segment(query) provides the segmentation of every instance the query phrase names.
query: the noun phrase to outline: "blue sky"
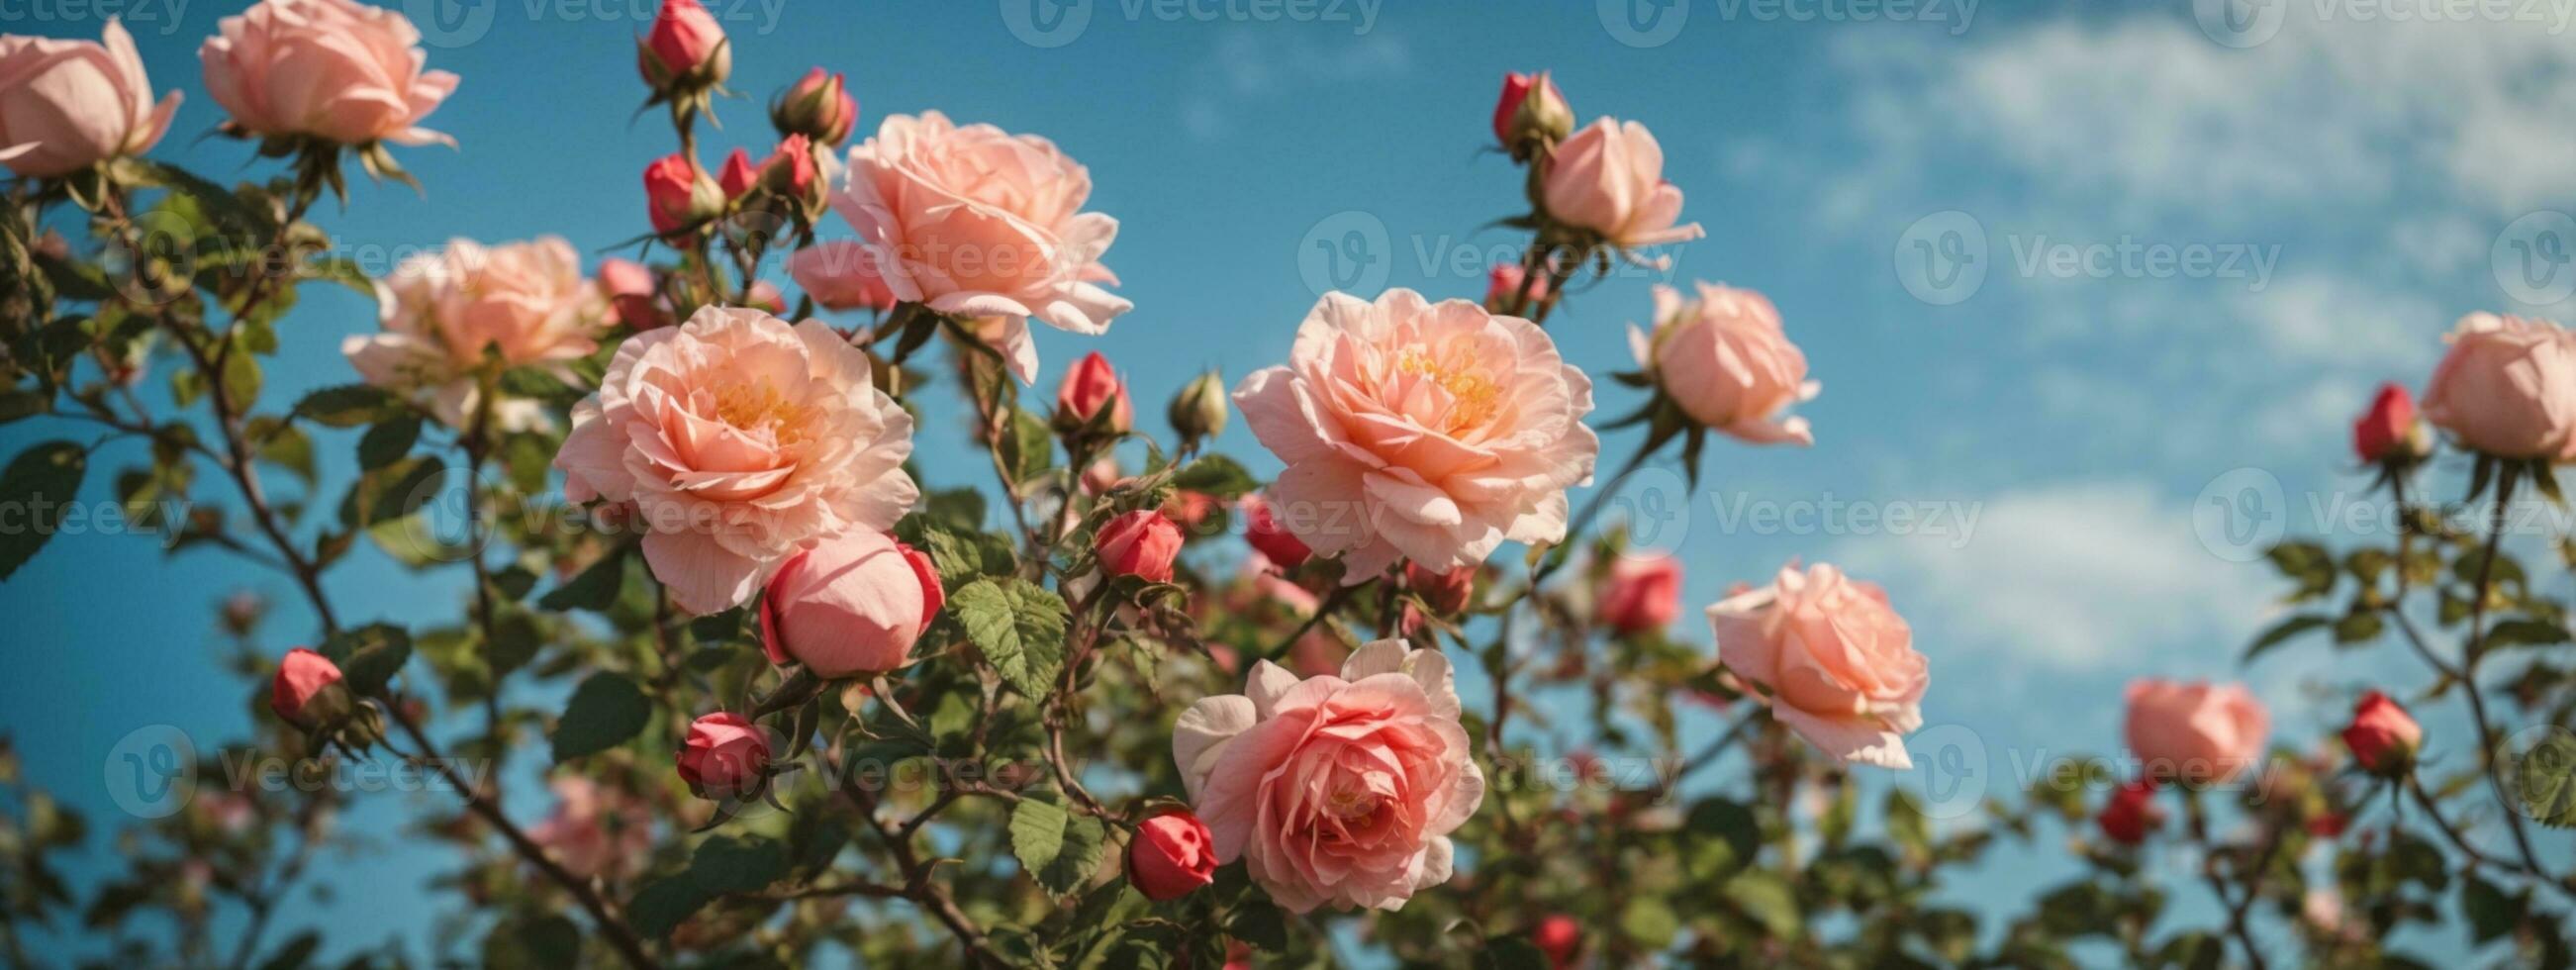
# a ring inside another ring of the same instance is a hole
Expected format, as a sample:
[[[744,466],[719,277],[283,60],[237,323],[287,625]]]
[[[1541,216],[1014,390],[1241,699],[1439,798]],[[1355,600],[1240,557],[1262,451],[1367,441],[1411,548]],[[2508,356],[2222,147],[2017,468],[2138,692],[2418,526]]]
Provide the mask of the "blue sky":
[[[766,147],[765,99],[814,64],[847,73],[869,132],[885,114],[929,109],[1050,137],[1092,170],[1094,207],[1123,223],[1106,260],[1137,307],[1100,340],[1040,330],[1045,388],[1084,350],[1109,352],[1149,412],[1196,371],[1215,366],[1231,380],[1279,360],[1320,284],[1318,243],[1358,238],[1360,280],[1466,297],[1520,236],[1483,225],[1521,211],[1517,169],[1483,148],[1497,79],[1508,69],[1551,69],[1582,119],[1608,114],[1648,124],[1707,239],[1678,248],[1670,275],[1631,271],[1576,294],[1549,326],[1568,359],[1597,376],[1628,365],[1624,326],[1645,316],[1652,282],[1722,281],[1768,292],[1823,383],[1813,450],[1715,446],[1678,540],[1695,605],[1796,557],[1834,561],[1885,584],[1935,666],[1926,718],[1981,742],[2002,785],[2016,760],[2116,747],[2119,685],[2140,674],[2228,677],[2277,590],[2243,535],[2318,533],[2367,481],[2345,465],[2346,424],[2381,378],[2420,385],[2453,318],[2476,308],[2568,318],[2576,186],[2576,59],[2563,0],[2520,7],[2531,19],[2393,22],[2374,4],[2276,2],[2233,22],[2219,4],[1859,4],[1754,0],[1511,4],[1322,0],[1316,3],[727,0],[712,5],[736,43],[734,88],[711,148]],[[433,66],[462,74],[462,86],[427,122],[460,145],[397,151],[427,190],[359,185],[349,210],[319,216],[351,256],[378,269],[455,235],[496,242],[558,232],[592,253],[643,228],[640,169],[671,146],[659,118],[636,119],[632,40],[651,16],[647,0],[414,0]],[[109,748],[135,727],[174,723],[204,742],[241,735],[242,688],[216,668],[211,603],[246,586],[281,604],[264,634],[279,647],[310,625],[286,581],[207,553],[166,560],[148,537],[62,537],[0,590],[16,668],[0,685],[0,730],[16,735],[35,778],[103,820],[115,818],[100,781]],[[221,117],[199,81],[194,46],[233,5],[142,0],[124,7],[155,86],[188,96],[157,156],[219,178],[271,174],[242,144],[200,136]],[[2383,672],[2416,677],[2393,647],[2331,663],[2319,648],[2251,671],[2282,736],[2313,739],[2341,718],[2341,691]],[[337,343],[374,328],[372,308],[352,294],[309,288],[270,370],[273,395],[351,380]],[[331,581],[355,619],[428,620],[462,587],[367,559]],[[930,421],[921,452],[935,486],[981,481],[951,427]],[[10,7],[7,31],[95,37],[96,8]],[[420,936],[426,916],[381,902],[360,926]],[[27,421],[0,428],[0,453],[70,429]],[[1913,515],[1915,535],[1862,524],[1859,508]],[[351,823],[389,835],[401,806],[380,803]],[[1238,422],[1221,447],[1275,469]],[[1601,418],[1634,406],[1626,390],[1604,390]],[[434,873],[437,860],[398,856],[392,873]],[[1643,478],[1673,508],[1678,480]]]

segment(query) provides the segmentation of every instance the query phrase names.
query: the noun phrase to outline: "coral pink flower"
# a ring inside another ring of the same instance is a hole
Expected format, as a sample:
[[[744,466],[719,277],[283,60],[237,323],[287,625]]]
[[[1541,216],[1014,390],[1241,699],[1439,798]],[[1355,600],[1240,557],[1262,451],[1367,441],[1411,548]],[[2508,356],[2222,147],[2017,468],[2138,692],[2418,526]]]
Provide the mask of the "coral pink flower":
[[[1683,204],[1682,191],[1662,178],[1663,158],[1659,144],[1642,124],[1603,117],[1559,143],[1545,172],[1541,193],[1547,215],[1557,221],[1597,233],[1610,244],[1625,249],[1698,239],[1705,234],[1697,223],[1675,226]]]
[[[675,761],[676,771],[691,790],[702,797],[725,798],[751,793],[764,781],[772,754],[771,743],[763,729],[737,712],[718,712],[696,718],[689,727]]]
[[[1101,569],[1111,576],[1138,576],[1150,582],[1171,582],[1174,562],[1185,540],[1177,525],[1157,510],[1141,509],[1123,514],[1103,524],[1096,535],[1095,550]]]
[[[880,312],[891,309],[897,301],[875,268],[867,247],[852,241],[841,240],[820,243],[793,253],[785,262],[791,278],[819,305],[830,310],[868,309]]]
[[[763,649],[773,663],[801,662],[820,677],[835,678],[892,671],[909,662],[911,647],[936,618],[946,601],[941,581],[927,555],[872,529],[852,529],[790,559],[768,582],[760,613]]]
[[[834,194],[833,204],[874,253],[887,285],[899,300],[924,303],[932,310],[963,317],[998,317],[1023,324],[1030,316],[1069,332],[1099,334],[1133,305],[1099,286],[1117,280],[1099,261],[1116,236],[1117,221],[1104,214],[1080,211],[1092,188],[1087,171],[1042,137],[1010,135],[988,124],[958,126],[936,111],[886,117],[877,135],[851,150],[846,188]]]
[[[1817,564],[1801,572],[1794,564],[1782,568],[1772,585],[1734,595],[1708,608],[1721,660],[1734,674],[1770,688],[1774,716],[1819,748],[1838,759],[1900,769],[1912,767],[1901,736],[1921,726],[1920,703],[1929,681],[1927,660],[1913,648],[1910,626],[1891,607],[1877,584],[1853,580],[1831,565]]]
[[[1402,641],[1381,639],[1351,654],[1339,675],[1300,679],[1266,660],[1255,665],[1243,694],[1203,698],[1182,715],[1175,727],[1174,755],[1197,815],[1209,826],[1219,863],[1245,859],[1248,873],[1282,907],[1301,914],[1322,905],[1398,910],[1416,891],[1444,883],[1451,877],[1453,847],[1448,835],[1474,813],[1483,800],[1485,780],[1472,760],[1449,665],[1437,651],[1408,651]]]
[[[272,682],[270,704],[273,711],[283,720],[301,727],[310,728],[346,717],[354,703],[343,683],[343,673],[333,662],[314,650],[299,647],[290,650],[282,659]]]
[[[440,421],[458,429],[467,428],[477,412],[480,393],[477,375],[491,352],[506,366],[548,365],[571,377],[561,366],[597,351],[596,337],[610,309],[598,288],[582,276],[578,253],[561,237],[547,236],[533,241],[484,246],[467,239],[452,239],[443,250],[407,258],[379,286],[380,334],[344,338],[342,352],[370,384],[420,396]],[[492,418],[499,427],[516,431],[546,422],[536,401],[497,401]]]
[[[2140,844],[2149,832],[2162,824],[2163,814],[2154,801],[2156,783],[2151,779],[2142,779],[2122,785],[2106,802],[2097,819],[2098,825],[2106,836],[2119,844],[2133,846]]]
[[[2502,458],[2576,460],[2576,335],[2548,321],[2476,312],[2461,319],[2446,340],[2451,345],[2427,385],[2422,406],[2424,419],[2456,436],[2468,448]]]
[[[2384,383],[2375,396],[2368,410],[2355,420],[2353,438],[2355,454],[2364,464],[2377,464],[2388,458],[2420,454],[2422,449],[2414,445],[2417,417],[2415,403],[2403,385]]]
[[[381,140],[399,144],[454,143],[448,136],[419,127],[420,121],[454,91],[460,79],[450,71],[425,71],[418,29],[401,13],[348,0],[264,0],[241,14],[220,19],[217,34],[199,47],[208,94],[229,113],[233,127],[254,136],[309,136],[347,145],[363,145]]]
[[[917,500],[919,490],[901,468],[911,451],[912,419],[895,401],[871,385],[868,357],[818,320],[791,326],[756,309],[705,307],[680,326],[636,334],[619,347],[596,393],[574,407],[572,428],[554,463],[566,472],[568,499],[632,503],[649,533],[641,543],[647,561],[681,606],[695,615],[717,612],[745,602],[790,556],[850,529],[885,530]]]
[[[182,96],[174,91],[155,104],[137,47],[116,16],[108,17],[99,43],[0,34],[0,163],[22,177],[50,177],[66,175],[114,157],[140,155],[161,139]]]
[[[2149,776],[2198,785],[2226,783],[2260,761],[2269,725],[2268,712],[2243,685],[2140,679],[2126,687],[2125,740],[2132,754],[2143,761]]]
[[[1700,282],[1696,301],[1685,301],[1677,289],[1660,285],[1654,287],[1655,323],[1651,335],[1631,325],[1629,344],[1640,366],[1652,373],[1659,387],[1695,422],[1749,443],[1813,444],[1813,435],[1805,418],[1781,416],[1792,404],[1815,398],[1821,385],[1809,379],[1805,354],[1787,339],[1775,307],[1760,293]]]
[[[1288,365],[1255,372],[1239,385],[1234,399],[1257,438],[1287,465],[1267,494],[1276,521],[1316,553],[1344,559],[1346,584],[1366,582],[1404,556],[1436,571],[1476,565],[1504,541],[1551,542],[1563,538],[1567,524],[1566,487],[1590,481],[1600,445],[1580,419],[1592,409],[1591,381],[1562,358],[1544,332],[1521,318],[1493,315],[1466,299],[1431,304],[1410,289],[1391,289],[1372,303],[1336,291],[1319,301],[1298,332]]]
[[[1613,562],[1600,590],[1596,610],[1598,619],[1620,633],[1627,634],[1664,627],[1679,615],[1682,577],[1681,565],[1676,559],[1665,555],[1621,556]]]
[[[2352,720],[2341,734],[2355,759],[2365,770],[2384,774],[2396,772],[2410,765],[2423,737],[2422,727],[2404,708],[2378,690],[2369,690],[2357,702]]]
[[[1212,837],[1207,826],[1185,809],[1165,808],[1138,824],[1128,850],[1126,870],[1129,882],[1150,900],[1163,901],[1179,898],[1211,883],[1217,862],[1211,850]]]
[[[528,829],[528,836],[569,873],[579,877],[616,877],[646,860],[653,845],[650,808],[624,791],[607,788],[577,774],[555,778],[550,785],[559,800],[548,817]]]

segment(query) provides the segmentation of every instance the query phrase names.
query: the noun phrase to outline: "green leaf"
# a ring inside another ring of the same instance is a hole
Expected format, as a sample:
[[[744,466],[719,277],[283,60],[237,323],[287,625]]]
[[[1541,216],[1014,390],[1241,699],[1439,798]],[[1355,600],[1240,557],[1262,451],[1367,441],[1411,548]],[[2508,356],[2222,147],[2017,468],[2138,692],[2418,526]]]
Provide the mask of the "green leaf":
[[[1024,797],[1014,808],[1009,824],[1013,853],[1035,882],[1053,896],[1064,897],[1083,888],[1101,861],[1105,845],[1105,831],[1097,818],[1073,813],[1057,802],[1051,793],[1037,792]]]
[[[538,604],[543,609],[554,611],[577,609],[605,611],[611,608],[619,598],[625,576],[625,552],[620,548],[610,550],[570,580],[563,583],[540,598]]]
[[[377,623],[345,631],[326,640],[320,651],[342,669],[345,682],[351,691],[363,697],[379,696],[384,693],[386,686],[407,662],[412,652],[412,643],[406,630],[393,624]]]
[[[2571,642],[2570,630],[2558,623],[2531,619],[2516,619],[2499,622],[2489,630],[2478,646],[2481,654],[2495,649],[2522,646],[2547,646]]]
[[[592,674],[577,687],[552,737],[554,759],[560,762],[612,748],[634,737],[647,724],[652,708],[640,689],[629,677],[613,672]]]
[[[581,931],[568,919],[559,915],[548,914],[520,918],[496,925],[485,939],[482,951],[483,965],[489,970],[551,970],[578,964],[582,942]]]
[[[2334,625],[2329,618],[2310,615],[2292,616],[2262,633],[2245,652],[2239,663],[2249,664],[2260,655],[2305,632]]]
[[[1550,970],[1552,963],[1534,943],[1522,936],[1499,936],[1488,937],[1475,955],[1474,966],[1479,970]]]
[[[631,926],[639,934],[649,939],[662,939],[712,900],[712,896],[696,884],[689,873],[684,872],[659,878],[646,884],[634,894],[627,905],[627,915]]]
[[[371,385],[351,384],[319,389],[305,395],[294,408],[294,415],[331,427],[352,428],[381,422],[401,412],[402,404],[387,392]]]
[[[1014,689],[1032,700],[1049,696],[1064,659],[1064,639],[1070,611],[1057,595],[1026,580],[1014,577],[980,579],[955,591],[948,607],[974,643]]]
[[[2460,893],[2460,909],[2470,925],[2473,943],[2483,944],[2511,931],[2519,916],[2514,900],[2493,884],[2471,873],[2463,880]]]
[[[1747,916],[1764,926],[1767,932],[1776,937],[1790,937],[1798,932],[1801,921],[1794,893],[1787,883],[1768,871],[1755,870],[1741,873],[1729,880],[1724,887],[1724,895]]]
[[[1693,805],[1687,817],[1688,831],[1707,838],[1696,840],[1694,863],[1706,862],[1709,873],[1727,872],[1751,863],[1760,849],[1760,834],[1757,820],[1751,810],[1743,804],[1721,798],[1711,798]],[[1707,858],[1712,851],[1723,854],[1715,858]]]
[[[1053,435],[1045,422],[1022,410],[1013,410],[1011,428],[999,443],[1004,468],[1011,470],[1011,483],[1014,489],[1045,474],[1053,467]]]
[[[1227,934],[1261,950],[1274,953],[1286,952],[1289,941],[1285,914],[1274,903],[1255,897],[1248,897],[1236,906],[1234,913],[1227,925]]]
[[[2335,644],[2348,645],[2368,642],[2377,638],[2385,631],[2385,618],[2374,610],[2358,609],[2335,622],[2333,628]]]
[[[20,517],[14,528],[0,529],[0,580],[6,580],[35,555],[59,528],[65,512],[75,497],[86,471],[87,450],[74,442],[57,440],[38,444],[18,454],[0,474],[0,508],[20,510]]]
[[[372,470],[384,467],[406,456],[418,440],[422,427],[422,421],[418,416],[405,414],[393,417],[371,426],[359,441],[357,452],[362,469]]]
[[[1258,488],[1258,482],[1238,463],[1224,455],[1208,454],[1197,459],[1175,476],[1173,483],[1177,488],[1204,493],[1227,499],[1239,497]]]
[[[700,844],[693,855],[689,870],[690,877],[700,888],[711,894],[746,893],[757,891],[786,877],[789,866],[784,844],[770,839],[715,836]]]
[[[137,157],[118,161],[129,177],[140,175],[141,182],[163,188],[189,199],[202,212],[229,229],[245,232],[259,232],[270,221],[262,218],[229,189],[177,166]]]
[[[1623,933],[1649,950],[1659,950],[1669,945],[1680,932],[1680,920],[1667,901],[1656,895],[1642,895],[1630,899],[1620,916],[1620,927]]]
[[[234,413],[247,413],[257,399],[264,379],[255,354],[244,347],[235,346],[223,363],[222,384],[226,399]]]
[[[305,278],[337,283],[371,299],[376,298],[375,282],[356,261],[343,257],[317,256],[307,260],[303,272]]]

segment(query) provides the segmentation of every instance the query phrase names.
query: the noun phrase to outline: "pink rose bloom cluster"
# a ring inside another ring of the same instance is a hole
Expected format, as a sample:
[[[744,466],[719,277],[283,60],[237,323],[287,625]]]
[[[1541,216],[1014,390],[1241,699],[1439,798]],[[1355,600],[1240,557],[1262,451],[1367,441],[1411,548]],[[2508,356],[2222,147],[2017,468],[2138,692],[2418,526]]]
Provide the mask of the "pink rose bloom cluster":
[[[1782,415],[1791,405],[1815,398],[1822,386],[1809,378],[1804,353],[1786,338],[1777,309],[1761,293],[1702,282],[1697,285],[1698,300],[1686,300],[1675,288],[1659,285],[1654,288],[1654,323],[1652,333],[1630,326],[1630,345],[1639,365],[1653,375],[1659,388],[1696,423],[1752,444],[1789,443],[1811,446],[1814,437],[1805,418]]]
[[[1562,358],[1543,330],[1521,318],[1494,315],[1470,300],[1429,301],[1400,287],[1369,301],[1338,292],[1325,295],[1299,328],[1288,364],[1252,373],[1233,396],[1256,438],[1287,465],[1270,488],[1269,505],[1276,521],[1316,554],[1343,558],[1346,584],[1364,583],[1404,557],[1437,571],[1476,565],[1504,541],[1550,542],[1562,539],[1568,524],[1567,487],[1590,482],[1600,444],[1582,419],[1593,407],[1591,381]]]
[[[219,20],[219,34],[200,45],[200,56],[209,95],[226,109],[236,130],[255,136],[308,136],[353,147],[383,141],[409,145],[453,142],[447,136],[419,127],[419,122],[453,92],[460,78],[451,72],[427,70],[417,28],[399,12],[345,0],[265,0],[241,14]]]
[[[1736,675],[1770,689],[1773,715],[1814,745],[1838,759],[1900,769],[1912,767],[1901,736],[1922,726],[1920,704],[1929,684],[1928,661],[1913,648],[1911,626],[1892,609],[1883,590],[1875,584],[1853,580],[1831,565],[1818,564],[1801,571],[1793,564],[1782,569],[1771,585],[1734,595],[1708,608],[1721,660]]]
[[[469,427],[480,405],[478,374],[490,352],[505,366],[560,365],[590,355],[609,309],[601,290],[583,277],[577,252],[561,237],[548,236],[532,241],[486,247],[467,239],[454,239],[441,251],[409,257],[378,285],[381,333],[344,339],[342,353],[370,384],[421,397],[439,421],[459,429]],[[495,402],[492,418],[498,427],[514,431],[543,425],[546,419],[536,402],[511,399]]]
[[[1401,640],[1379,640],[1354,651],[1337,675],[1301,679],[1266,660],[1254,665],[1243,694],[1202,698],[1183,714],[1174,729],[1174,755],[1195,811],[1211,832],[1217,863],[1245,860],[1248,874],[1279,906],[1300,914],[1324,905],[1397,910],[1418,891],[1444,883],[1452,876],[1453,846],[1447,835],[1473,815],[1484,799],[1485,779],[1473,761],[1449,664],[1438,651],[1410,651]]]
[[[757,309],[708,307],[681,325],[635,334],[618,347],[598,391],[574,407],[572,428],[554,463],[566,472],[568,499],[632,503],[649,532],[641,544],[648,563],[682,608],[697,615],[718,612],[745,602],[792,555],[850,529],[887,530],[917,500],[918,489],[901,467],[911,452],[912,420],[900,405],[871,384],[868,356],[818,320],[792,326]]]
[[[139,155],[160,141],[182,97],[174,91],[156,103],[134,42],[116,17],[109,17],[99,43],[14,35],[0,36],[0,163],[24,177],[60,177],[115,157]]]

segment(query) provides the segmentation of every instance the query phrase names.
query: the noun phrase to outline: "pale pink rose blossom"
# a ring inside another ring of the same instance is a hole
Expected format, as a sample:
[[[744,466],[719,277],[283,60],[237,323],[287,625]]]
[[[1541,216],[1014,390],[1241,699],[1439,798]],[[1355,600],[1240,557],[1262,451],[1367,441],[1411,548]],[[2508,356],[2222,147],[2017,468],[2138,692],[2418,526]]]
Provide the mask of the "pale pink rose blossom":
[[[1409,651],[1400,640],[1379,640],[1351,654],[1338,675],[1301,679],[1266,660],[1255,665],[1243,694],[1202,698],[1181,716],[1174,729],[1174,755],[1194,810],[1209,828],[1217,861],[1245,860],[1249,876],[1281,907],[1300,914],[1324,905],[1398,910],[1415,892],[1449,881],[1454,853],[1449,834],[1473,815],[1484,799],[1485,779],[1473,761],[1448,661],[1437,651]]]
[[[788,558],[850,528],[886,530],[915,503],[919,491],[901,467],[911,451],[912,420],[899,404],[871,385],[868,357],[819,320],[791,325],[752,308],[705,307],[683,324],[629,336],[611,361],[598,391],[572,409],[573,426],[554,463],[567,473],[567,498],[632,504],[649,533],[641,543],[647,561],[683,609],[698,615],[717,612],[745,602]]]
[[[264,0],[243,13],[219,20],[218,33],[199,48],[209,95],[229,113],[232,125],[251,136],[310,136],[346,145],[363,145],[382,140],[400,144],[453,143],[447,136],[418,126],[420,121],[456,89],[459,78],[448,71],[426,70],[418,29],[400,12],[344,0]]]
[[[1553,542],[1563,538],[1568,523],[1566,488],[1590,481],[1600,445],[1581,419],[1593,406],[1590,379],[1562,359],[1544,331],[1524,319],[1493,314],[1465,299],[1431,304],[1410,289],[1392,289],[1372,303],[1338,292],[1325,295],[1299,329],[1288,365],[1255,372],[1243,381],[1233,397],[1258,440],[1287,464],[1266,498],[1275,521],[1318,555],[1342,557],[1347,584],[1366,582],[1403,557],[1439,572],[1478,564],[1504,541]]]
[[[63,176],[114,157],[141,155],[160,141],[182,96],[171,91],[156,104],[136,45],[117,17],[110,16],[97,43],[17,35],[0,35],[0,163],[22,177],[41,178]]]
[[[1813,433],[1804,417],[1782,415],[1791,405],[1812,399],[1821,391],[1821,383],[1808,379],[1808,366],[1804,353],[1785,336],[1777,309],[1760,293],[1702,282],[1697,285],[1698,300],[1686,300],[1674,287],[1654,286],[1654,324],[1651,334],[1631,324],[1629,331],[1631,349],[1639,365],[1653,375],[1659,387],[1696,423],[1750,443],[1813,444]]]
[[[1544,175],[1541,194],[1547,215],[1559,222],[1592,231],[1611,244],[1626,249],[1698,239],[1705,234],[1697,222],[1677,226],[1684,194],[1662,176],[1663,156],[1659,144],[1642,124],[1602,117],[1570,136],[1555,148]]]
[[[2268,711],[2243,685],[2140,679],[2127,686],[2124,737],[2132,755],[2140,759],[2150,776],[2197,785],[2222,784],[2236,777],[2260,761],[2269,727]]]
[[[892,308],[896,300],[876,270],[868,248],[856,242],[837,240],[817,244],[794,253],[785,261],[789,274],[816,304],[833,311],[860,309],[882,312]]]
[[[1000,317],[1022,327],[1031,316],[1063,330],[1098,335],[1133,305],[1101,287],[1117,280],[1099,261],[1116,236],[1117,220],[1104,214],[1081,211],[1092,187],[1087,171],[1042,137],[1008,134],[986,123],[959,127],[936,111],[886,117],[877,135],[850,151],[846,186],[832,197],[834,208],[858,230],[895,298],[958,317]]]
[[[480,402],[479,373],[491,353],[506,367],[548,366],[570,381],[563,364],[591,355],[609,308],[599,289],[583,277],[577,252],[561,237],[548,236],[532,241],[486,246],[455,238],[442,250],[406,258],[378,287],[381,333],[344,338],[342,352],[369,383],[418,397],[443,424],[462,429],[472,423]],[[515,431],[545,424],[537,402],[506,398],[495,403],[492,418],[497,426]]]
[[[2457,437],[2465,447],[2502,458],[2576,460],[2576,336],[2553,322],[2475,312],[2462,318],[2445,340],[2451,345],[2427,385],[2421,410],[2425,420]]]
[[[1901,736],[1922,726],[1920,703],[1929,685],[1928,662],[1913,646],[1910,626],[1893,609],[1877,584],[1853,580],[1831,565],[1818,564],[1801,571],[1794,563],[1782,568],[1771,585],[1738,593],[1707,608],[1721,661],[1736,675],[1769,688],[1773,715],[1815,746],[1837,759],[1899,769],[1912,767]]]
[[[645,860],[653,845],[650,808],[626,792],[601,786],[579,775],[565,775],[552,780],[551,786],[558,800],[550,815],[527,830],[529,839],[545,850],[556,863],[575,876],[617,878]]]

